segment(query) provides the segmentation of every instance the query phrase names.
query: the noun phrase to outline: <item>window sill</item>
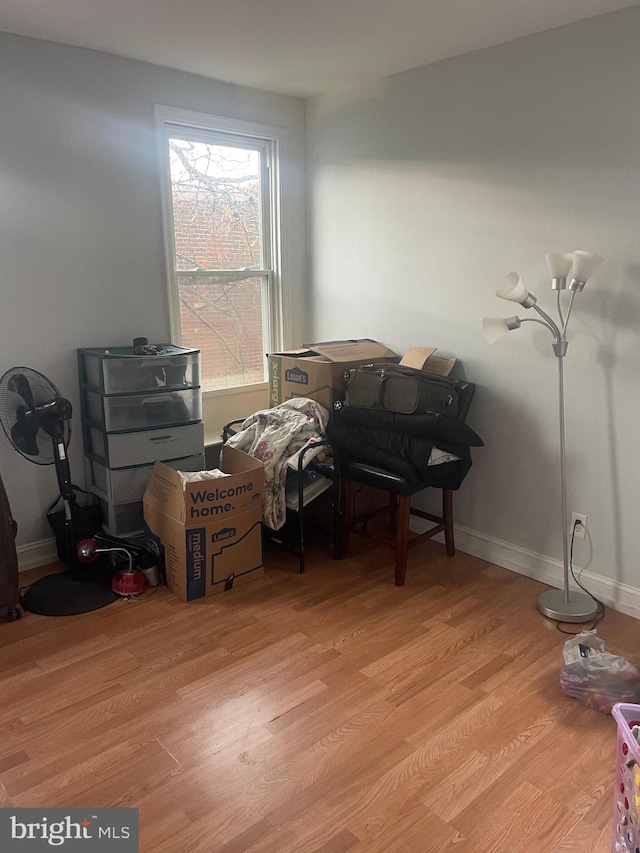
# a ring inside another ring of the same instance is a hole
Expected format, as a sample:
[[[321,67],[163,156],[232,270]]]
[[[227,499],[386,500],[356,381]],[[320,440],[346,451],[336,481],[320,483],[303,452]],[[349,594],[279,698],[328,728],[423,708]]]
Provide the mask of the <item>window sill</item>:
[[[268,407],[268,382],[242,386],[235,386],[231,388],[203,391],[203,417],[205,428],[205,447],[221,443],[223,427],[232,420],[240,418],[245,418],[257,411]]]

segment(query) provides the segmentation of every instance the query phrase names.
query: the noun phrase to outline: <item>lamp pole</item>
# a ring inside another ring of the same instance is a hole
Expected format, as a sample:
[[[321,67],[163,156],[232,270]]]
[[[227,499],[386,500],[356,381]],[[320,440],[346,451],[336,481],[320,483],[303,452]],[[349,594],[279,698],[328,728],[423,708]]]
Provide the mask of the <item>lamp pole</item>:
[[[558,401],[559,423],[561,508],[563,564],[563,588],[547,590],[539,595],[537,604],[540,612],[544,615],[559,622],[580,623],[595,619],[599,609],[596,601],[588,595],[570,590],[569,544],[568,529],[565,422],[564,368],[564,360],[568,346],[566,335],[571,310],[576,290],[571,295],[566,318],[563,319],[558,292],[558,310],[560,326],[534,302],[535,298],[531,294],[532,306],[543,320],[530,320],[545,325],[554,336],[553,349],[558,365]],[[555,286],[559,279],[554,279]]]
[[[569,549],[567,499],[565,426],[564,397],[564,380],[563,367],[567,344],[566,339],[561,339],[559,343],[554,343],[554,350],[557,358],[558,366],[559,420],[561,498],[563,566],[563,590],[551,589],[540,594],[537,603],[539,611],[544,615],[559,622],[576,623],[588,622],[596,618],[599,609],[597,604],[589,595],[570,590]]]
[[[557,360],[558,370],[559,414],[560,467],[561,475],[561,505],[562,527],[563,567],[563,577],[564,605],[569,604],[569,573],[567,512],[566,453],[564,397],[564,374],[563,370],[564,356],[559,356]]]
[[[570,589],[570,572],[565,439],[564,360],[568,348],[567,329],[576,294],[583,290],[587,281],[593,272],[605,259],[600,256],[580,249],[570,253],[556,253],[545,256],[552,275],[552,289],[556,291],[559,325],[542,309],[538,306],[536,297],[528,291],[517,272],[509,273],[496,291],[497,297],[519,304],[526,309],[534,308],[541,318],[483,318],[483,329],[487,342],[493,344],[508,332],[519,328],[525,322],[534,322],[546,327],[553,335],[553,350],[558,362],[558,385],[562,539],[563,559],[563,588],[546,590],[538,598],[538,609],[544,615],[559,622],[578,623],[594,620],[599,613],[599,604],[594,597]],[[562,311],[561,292],[567,288],[567,277],[572,270],[572,276],[569,288],[571,294],[565,318]]]

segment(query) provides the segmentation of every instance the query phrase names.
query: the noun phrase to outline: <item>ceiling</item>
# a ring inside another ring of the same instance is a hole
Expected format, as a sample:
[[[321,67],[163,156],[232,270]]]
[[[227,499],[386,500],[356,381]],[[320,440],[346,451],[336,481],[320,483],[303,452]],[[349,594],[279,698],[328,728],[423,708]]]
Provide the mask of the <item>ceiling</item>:
[[[0,30],[7,32],[104,51],[213,78],[305,98],[342,87],[362,84],[385,76],[637,4],[640,0],[180,0],[0,0]]]

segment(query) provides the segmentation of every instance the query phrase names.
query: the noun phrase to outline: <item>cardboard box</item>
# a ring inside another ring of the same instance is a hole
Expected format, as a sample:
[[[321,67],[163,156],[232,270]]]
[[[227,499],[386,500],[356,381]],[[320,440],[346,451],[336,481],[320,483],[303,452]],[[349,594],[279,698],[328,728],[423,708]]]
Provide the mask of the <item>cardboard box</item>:
[[[144,518],[148,536],[157,543],[163,556],[168,587],[185,601],[190,601],[231,588],[237,582],[263,575],[262,530],[262,513],[264,482],[263,464],[239,449],[225,446],[222,450],[219,468],[230,476],[188,483],[184,489],[181,478],[175,470],[161,462],[156,462],[144,495]]]
[[[344,373],[354,367],[375,362],[398,360],[398,356],[392,350],[371,339],[359,339],[309,344],[300,349],[268,355],[269,381],[269,406],[274,406],[294,397],[307,397],[315,400],[331,411],[334,401],[344,399]]]

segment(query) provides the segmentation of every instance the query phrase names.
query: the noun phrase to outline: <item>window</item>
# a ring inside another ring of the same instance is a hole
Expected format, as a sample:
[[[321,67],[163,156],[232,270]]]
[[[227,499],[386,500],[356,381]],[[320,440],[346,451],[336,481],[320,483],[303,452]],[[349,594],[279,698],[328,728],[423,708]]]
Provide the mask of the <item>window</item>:
[[[265,382],[265,353],[281,347],[282,323],[281,228],[279,218],[279,157],[283,131],[259,125],[156,106],[156,115],[161,134],[163,174],[163,200],[172,342],[201,349],[202,392],[252,385]]]

